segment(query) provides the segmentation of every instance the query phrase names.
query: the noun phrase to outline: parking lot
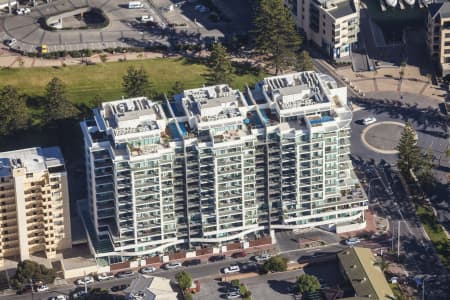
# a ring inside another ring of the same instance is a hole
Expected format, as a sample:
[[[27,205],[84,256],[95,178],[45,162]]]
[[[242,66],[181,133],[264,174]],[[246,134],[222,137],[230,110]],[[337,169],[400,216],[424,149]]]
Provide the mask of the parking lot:
[[[315,275],[321,283],[322,288],[332,288],[338,285],[344,288],[344,280],[340,273],[338,266],[337,261],[332,261],[325,263],[319,263],[311,265],[302,270],[297,270],[257,276],[240,280],[241,283],[245,284],[252,294],[252,299],[278,299],[276,300],[292,299],[296,289],[295,282],[298,277],[305,273]],[[194,295],[194,299],[204,300],[211,299],[226,299],[225,295],[230,284],[226,282],[223,282],[210,278],[200,280],[201,291]]]
[[[238,2],[234,1],[218,1],[219,6],[207,7],[194,1],[147,0],[142,2],[143,8],[129,9],[127,0],[116,0],[112,1],[92,0],[88,2],[90,7],[100,9],[109,18],[109,23],[105,28],[87,29],[47,30],[40,25],[45,18],[87,6],[84,0],[63,1],[56,0],[51,3],[29,8],[31,12],[20,15],[14,14],[0,16],[0,41],[14,39],[18,40],[11,48],[18,51],[31,52],[37,52],[42,44],[47,45],[50,52],[65,50],[69,51],[85,49],[100,49],[122,47],[145,47],[157,44],[170,46],[177,43],[184,43],[188,42],[197,44],[204,39],[215,39],[223,37],[226,33],[235,33],[241,31],[247,31],[251,23],[251,13],[246,0],[237,14],[232,6]],[[153,21],[149,23],[140,22],[139,19],[143,16],[149,16]]]

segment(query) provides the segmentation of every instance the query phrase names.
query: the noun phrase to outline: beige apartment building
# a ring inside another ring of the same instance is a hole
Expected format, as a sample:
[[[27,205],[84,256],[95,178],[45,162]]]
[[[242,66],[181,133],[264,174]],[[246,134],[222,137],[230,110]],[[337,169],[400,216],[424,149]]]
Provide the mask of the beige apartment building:
[[[295,18],[296,24],[304,33],[307,39],[315,44],[331,57],[334,59],[350,56],[353,44],[357,42],[357,37],[359,30],[359,20],[360,16],[359,11],[360,0],[285,0],[287,5],[291,10]]]
[[[427,47],[433,61],[437,63],[439,69],[443,76],[450,74],[450,2],[445,2],[443,3],[433,3],[428,6],[427,33]]]
[[[32,148],[0,153],[0,265],[6,257],[23,260],[28,259],[33,253],[44,252],[47,258],[55,258],[57,250],[71,248],[70,213],[67,174],[61,152],[57,146],[47,148]]]

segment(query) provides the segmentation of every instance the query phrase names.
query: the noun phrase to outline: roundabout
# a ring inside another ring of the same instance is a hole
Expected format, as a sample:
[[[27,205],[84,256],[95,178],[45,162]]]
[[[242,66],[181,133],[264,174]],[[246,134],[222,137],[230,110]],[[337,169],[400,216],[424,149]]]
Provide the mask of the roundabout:
[[[34,7],[28,15],[11,15],[0,18],[0,40],[16,39],[17,43],[12,48],[17,51],[22,52],[37,53],[42,45],[47,45],[49,52],[66,51],[78,51],[84,49],[100,49],[122,47],[144,47],[156,44],[167,44],[167,38],[160,34],[151,33],[149,28],[137,21],[144,15],[156,15],[146,2],[144,8],[134,9],[128,9],[124,6],[127,2],[95,0],[74,0],[70,1],[59,1],[46,5]],[[99,14],[102,18],[98,18]]]
[[[405,124],[400,122],[392,121],[386,121],[382,122],[378,122],[368,126],[362,131],[361,136],[362,141],[365,145],[367,147],[373,151],[384,154],[397,154],[398,152],[396,148]]]

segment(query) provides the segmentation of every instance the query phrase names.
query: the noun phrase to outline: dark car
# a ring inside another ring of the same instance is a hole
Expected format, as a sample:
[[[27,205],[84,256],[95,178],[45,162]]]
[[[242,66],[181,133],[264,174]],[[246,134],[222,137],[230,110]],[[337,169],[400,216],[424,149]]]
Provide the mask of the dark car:
[[[127,289],[129,285],[123,284],[124,285],[119,285],[111,287],[111,291],[116,292],[121,291]]]
[[[245,251],[239,251],[241,252],[236,252],[232,254],[232,256],[233,258],[237,258],[246,257],[247,255]]]
[[[118,278],[124,278],[131,277],[136,275],[136,273],[130,270],[128,271],[122,271],[117,273],[116,276]]]
[[[183,266],[192,266],[201,264],[201,260],[199,259],[194,259],[190,260],[187,260],[183,262]]]
[[[211,256],[209,259],[210,263],[211,262],[221,261],[225,259],[225,256],[223,255],[213,255],[215,256]]]
[[[227,287],[227,293],[240,293],[240,287],[238,286],[231,285]]]

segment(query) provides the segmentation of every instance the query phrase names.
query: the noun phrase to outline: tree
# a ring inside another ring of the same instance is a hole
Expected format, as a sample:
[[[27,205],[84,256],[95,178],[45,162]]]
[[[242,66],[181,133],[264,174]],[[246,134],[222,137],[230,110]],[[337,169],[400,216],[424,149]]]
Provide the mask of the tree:
[[[37,281],[41,281],[46,284],[53,283],[56,277],[56,273],[54,269],[45,267],[45,266],[36,262],[29,260],[25,260],[18,263],[17,269],[15,274],[11,282],[15,289],[20,289],[26,284],[30,283],[31,280]]]
[[[405,126],[402,133],[400,138],[399,143],[396,148],[398,151],[398,158],[397,165],[404,176],[409,177],[410,175],[410,170],[416,171],[421,163],[421,153],[419,148],[417,145],[417,135],[412,125],[409,121]]]
[[[55,77],[47,84],[46,89],[46,93],[44,99],[44,113],[46,121],[60,120],[72,117],[76,115],[78,111],[68,99],[66,93],[65,85],[59,78]]]
[[[231,84],[233,75],[233,67],[229,56],[225,47],[220,43],[215,43],[210,54],[208,63],[210,68],[209,78],[209,82],[213,84],[225,84],[223,83]]]
[[[255,45],[257,50],[261,53],[268,56],[268,59],[272,67],[274,67],[277,74],[288,66],[294,65],[296,58],[296,53],[299,49],[301,44],[301,39],[299,34],[296,30],[296,26],[289,9],[284,6],[284,0],[260,0],[256,8],[256,15],[254,21],[254,27],[253,34],[255,37]]]
[[[179,285],[181,290],[184,291],[191,287],[192,283],[192,278],[190,274],[184,271],[179,271],[181,272],[176,273],[175,278]]]
[[[316,276],[307,274],[305,274],[298,277],[296,282],[298,290],[301,294],[308,293],[313,293],[320,289],[320,284]]]
[[[21,95],[18,92],[14,87],[10,86],[4,86],[0,91],[0,135],[8,134],[16,130],[25,128],[28,123],[28,116],[26,102],[25,98]]]
[[[274,256],[263,263],[262,269],[264,273],[271,272],[282,272],[287,270],[287,265],[288,259],[284,257],[280,256]]]
[[[151,87],[147,72],[145,70],[142,66],[138,69],[133,66],[129,66],[126,73],[123,77],[123,83],[122,83],[124,91],[127,97],[131,97],[150,96]]]
[[[297,66],[296,66],[299,71],[312,71],[313,69],[313,62],[308,52],[309,51],[303,50],[299,55],[297,59]]]

